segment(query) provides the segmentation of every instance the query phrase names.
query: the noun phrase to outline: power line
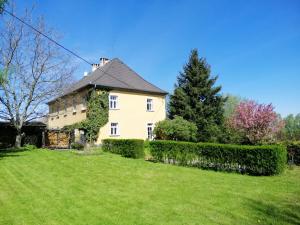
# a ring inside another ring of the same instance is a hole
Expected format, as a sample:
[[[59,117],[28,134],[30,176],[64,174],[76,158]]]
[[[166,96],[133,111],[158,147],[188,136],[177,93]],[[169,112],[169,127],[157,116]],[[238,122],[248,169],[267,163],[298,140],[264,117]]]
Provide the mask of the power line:
[[[50,37],[40,31],[25,21],[18,17],[12,13],[8,11],[4,8],[2,8],[3,11],[13,17],[19,21],[32,29],[36,32],[48,39],[48,40],[52,42],[58,46],[62,48],[74,56],[82,60],[90,65],[92,65],[92,63],[80,56],[71,50],[65,47],[56,41],[54,40]]]
[[[0,9],[4,11],[4,12],[8,14],[22,23],[29,27],[33,30],[41,35],[58,46],[62,48],[66,51],[73,55],[74,56],[80,59],[88,64],[93,66],[93,63],[90,62],[77,54],[71,50],[65,47],[64,46],[53,39],[40,31],[28,23],[7,10],[3,8]],[[102,68],[98,67],[97,69],[101,70],[103,73],[104,76],[105,74],[110,76],[114,79],[130,87],[132,86],[126,82],[123,81],[117,78],[113,75],[103,70]],[[100,77],[96,79],[96,80],[100,78]]]

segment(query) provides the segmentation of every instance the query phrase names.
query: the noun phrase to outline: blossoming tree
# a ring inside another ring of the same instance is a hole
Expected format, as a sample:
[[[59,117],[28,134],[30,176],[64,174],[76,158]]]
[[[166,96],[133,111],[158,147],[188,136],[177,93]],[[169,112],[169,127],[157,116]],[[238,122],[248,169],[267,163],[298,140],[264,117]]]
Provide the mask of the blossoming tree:
[[[273,104],[264,105],[266,104],[259,104],[254,101],[243,101],[236,107],[235,112],[230,119],[230,125],[235,129],[241,132],[248,139],[250,143],[254,144],[261,143],[265,141],[269,141],[273,139],[276,135],[284,126],[284,121],[280,119],[274,110]]]

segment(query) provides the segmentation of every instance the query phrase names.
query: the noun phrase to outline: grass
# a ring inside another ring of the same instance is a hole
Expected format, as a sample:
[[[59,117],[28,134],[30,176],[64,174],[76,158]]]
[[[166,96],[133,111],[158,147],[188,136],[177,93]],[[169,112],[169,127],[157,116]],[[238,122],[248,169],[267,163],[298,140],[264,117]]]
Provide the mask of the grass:
[[[7,225],[25,224],[32,225],[47,225],[70,224],[74,225],[117,224],[127,225],[144,224],[247,224],[300,224],[300,167],[288,170],[282,175],[270,177],[258,177],[209,171],[148,162],[141,160],[126,159],[109,153],[79,154],[75,152],[65,151],[34,150],[30,151],[8,152],[0,152],[0,225]]]

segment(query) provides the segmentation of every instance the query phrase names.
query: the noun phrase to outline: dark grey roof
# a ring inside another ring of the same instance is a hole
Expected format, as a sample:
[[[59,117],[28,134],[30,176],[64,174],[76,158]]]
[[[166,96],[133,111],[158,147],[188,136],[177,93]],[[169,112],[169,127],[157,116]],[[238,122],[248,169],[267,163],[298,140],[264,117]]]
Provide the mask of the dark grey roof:
[[[154,93],[165,95],[168,93],[145,80],[120,60],[117,58],[111,60],[107,63],[101,67],[90,73],[88,75],[77,82],[65,91],[59,98],[81,89],[87,86],[95,86],[106,87],[114,89],[121,89],[145,92]],[[55,101],[54,99],[48,103]]]

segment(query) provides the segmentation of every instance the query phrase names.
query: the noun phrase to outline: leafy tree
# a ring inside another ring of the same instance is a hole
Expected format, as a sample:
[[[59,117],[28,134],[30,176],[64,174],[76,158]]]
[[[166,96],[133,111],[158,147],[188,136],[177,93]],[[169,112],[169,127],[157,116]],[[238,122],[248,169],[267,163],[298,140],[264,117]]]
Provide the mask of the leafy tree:
[[[285,139],[292,141],[300,141],[300,114],[298,114],[295,116],[291,114],[284,118],[285,123],[284,132]]]
[[[181,117],[177,116],[175,116],[173,120],[167,119],[163,121],[158,122],[155,127],[154,130],[155,138],[157,139],[164,140],[168,140],[189,141],[196,141],[197,131],[197,126],[189,121],[185,120]]]
[[[241,97],[229,94],[227,94],[226,96],[225,94],[226,101],[224,105],[224,117],[226,118],[230,118],[234,113],[235,109],[239,104],[242,100],[242,98]]]
[[[241,132],[233,128],[232,127],[230,123],[230,119],[233,115],[237,106],[239,105],[239,103],[243,101],[241,97],[230,94],[227,94],[223,96],[227,99],[224,105],[224,116],[225,120],[222,129],[222,133],[219,138],[219,142],[230,144],[228,143],[235,144],[242,144],[247,143],[247,141],[244,137]]]
[[[183,71],[179,74],[173,95],[170,96],[169,111],[169,118],[173,119],[176,115],[182,117],[187,120],[196,124],[198,129],[198,133],[197,137],[199,141],[216,141],[221,133],[222,133],[221,128],[224,116],[223,114],[224,110],[223,107],[226,100],[222,95],[220,95],[221,86],[215,86],[215,83],[218,77],[211,77],[210,67],[204,58],[198,58],[198,51],[195,49],[191,51],[188,63],[184,66]]]
[[[273,140],[278,132],[284,127],[284,123],[278,116],[274,111],[274,107],[270,104],[269,105],[259,104],[253,101],[244,101],[239,104],[236,108],[234,115],[230,119],[231,126],[235,129],[239,131],[248,139],[249,143],[253,144],[257,144]]]

